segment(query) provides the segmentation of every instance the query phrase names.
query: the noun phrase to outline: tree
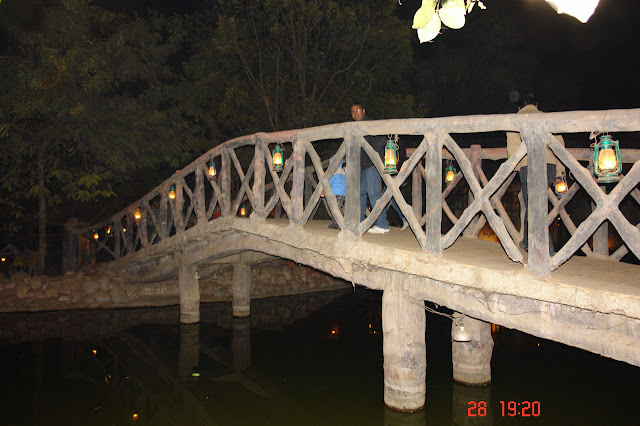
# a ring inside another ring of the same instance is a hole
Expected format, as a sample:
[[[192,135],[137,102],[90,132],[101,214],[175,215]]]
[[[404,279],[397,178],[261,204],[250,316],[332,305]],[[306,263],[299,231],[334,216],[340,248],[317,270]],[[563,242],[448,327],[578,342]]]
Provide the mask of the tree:
[[[409,30],[395,14],[397,5],[386,0],[360,0],[344,1],[322,0],[251,0],[245,1],[219,0],[214,9],[215,27],[204,30],[204,48],[195,55],[187,67],[190,78],[201,82],[208,81],[224,89],[214,111],[220,121],[228,123],[224,130],[228,136],[260,131],[292,129],[348,120],[348,107],[354,100],[376,105],[370,109],[378,118],[407,117],[416,111],[407,81],[412,69]]]
[[[0,58],[0,147],[5,154],[1,161],[4,178],[0,186],[1,201],[15,219],[23,215],[31,199],[37,199],[39,230],[39,272],[43,272],[46,246],[47,207],[64,202],[88,202],[114,196],[112,185],[125,179],[132,170],[166,163],[176,167],[202,151],[202,138],[191,138],[193,133],[179,106],[181,95],[179,80],[172,65],[182,46],[186,26],[182,18],[154,15],[147,19],[129,17],[92,6],[85,0],[50,1],[41,9],[44,25],[36,30],[6,22],[9,35],[9,47],[6,55]],[[11,231],[17,230],[13,219]]]

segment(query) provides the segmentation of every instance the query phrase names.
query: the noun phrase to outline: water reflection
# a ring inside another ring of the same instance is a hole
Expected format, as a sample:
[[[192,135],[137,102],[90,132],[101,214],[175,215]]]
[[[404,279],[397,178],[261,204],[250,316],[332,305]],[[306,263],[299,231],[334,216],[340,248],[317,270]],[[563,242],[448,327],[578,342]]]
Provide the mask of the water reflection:
[[[512,330],[494,327],[494,349],[491,386],[476,388],[452,382],[450,320],[434,314],[427,317],[427,398],[425,410],[410,414],[394,412],[383,405],[382,339],[380,317],[381,293],[359,288],[347,291],[253,301],[251,318],[233,318],[230,303],[203,304],[200,324],[179,324],[179,307],[127,310],[58,312],[0,315],[0,409],[3,424],[50,425],[89,424],[152,424],[164,425],[219,424],[227,425],[284,424],[327,425],[520,424],[524,420],[541,420],[546,424],[629,424],[635,417],[635,384],[640,378],[640,369]],[[542,414],[539,419],[525,419],[500,412],[500,401],[519,401],[540,400]],[[486,402],[486,411],[480,411],[480,402]]]

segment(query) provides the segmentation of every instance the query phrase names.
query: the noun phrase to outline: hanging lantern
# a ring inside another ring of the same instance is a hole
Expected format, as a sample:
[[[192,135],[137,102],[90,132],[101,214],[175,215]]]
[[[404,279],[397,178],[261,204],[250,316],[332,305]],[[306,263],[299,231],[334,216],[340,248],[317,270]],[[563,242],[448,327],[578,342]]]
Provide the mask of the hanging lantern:
[[[171,185],[169,189],[168,196],[168,197],[170,200],[174,200],[176,197],[175,185]]]
[[[96,241],[97,240],[99,239],[99,235],[97,231],[96,230],[92,231],[94,232],[93,237]]]
[[[106,232],[109,236],[111,233],[111,226],[109,225],[106,230]]]
[[[210,181],[212,181],[216,179],[217,172],[215,166],[214,161],[212,158],[209,168],[208,173],[208,177]]]
[[[390,136],[387,142],[385,147],[384,164],[384,174],[397,174],[398,153],[397,136],[395,141]]]
[[[606,183],[619,182],[622,169],[622,163],[619,150],[619,142],[612,140],[610,135],[602,135],[599,142],[594,145],[594,174],[598,176],[597,183]]]
[[[557,182],[554,186],[554,191],[556,195],[558,198],[562,198],[566,193],[568,188],[566,178],[564,175],[561,180]]]
[[[455,178],[456,170],[452,164],[451,160],[447,160],[447,166],[445,170],[445,181],[448,183],[452,182]]]
[[[246,216],[246,210],[245,206],[242,206],[240,210],[240,216]]]
[[[141,219],[141,213],[139,208],[136,208],[135,212],[134,213],[134,219],[137,221]]]
[[[284,171],[283,170],[283,150],[280,144],[277,144],[272,154],[273,171],[278,172]]]
[[[472,340],[469,332],[464,329],[464,325],[462,320],[461,319],[459,323],[454,321],[454,328],[452,332],[452,340],[458,342],[469,342]]]

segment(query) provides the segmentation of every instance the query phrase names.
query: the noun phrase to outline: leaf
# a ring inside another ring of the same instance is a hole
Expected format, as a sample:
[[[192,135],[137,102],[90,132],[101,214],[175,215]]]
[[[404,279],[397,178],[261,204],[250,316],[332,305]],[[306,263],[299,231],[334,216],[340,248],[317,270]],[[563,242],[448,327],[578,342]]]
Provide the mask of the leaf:
[[[424,28],[427,24],[433,17],[435,13],[436,1],[434,0],[423,0],[422,5],[415,14],[412,28],[415,29]]]
[[[450,28],[455,29],[459,29],[463,27],[465,23],[466,8],[462,2],[462,6],[458,0],[446,0],[443,4],[438,13],[443,24]]]
[[[434,14],[434,15],[424,28],[417,29],[417,34],[421,44],[422,43],[427,42],[432,40],[439,34],[441,27],[441,22],[440,18],[438,14]]]

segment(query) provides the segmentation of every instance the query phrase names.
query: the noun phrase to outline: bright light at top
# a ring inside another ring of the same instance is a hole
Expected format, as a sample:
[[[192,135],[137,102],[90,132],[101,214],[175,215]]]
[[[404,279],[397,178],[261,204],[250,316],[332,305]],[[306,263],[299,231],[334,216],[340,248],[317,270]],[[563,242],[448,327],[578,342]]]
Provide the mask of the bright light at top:
[[[594,12],[600,0],[546,0],[549,4],[552,7],[556,10],[558,14],[567,14],[573,16],[583,23],[587,22]]]

